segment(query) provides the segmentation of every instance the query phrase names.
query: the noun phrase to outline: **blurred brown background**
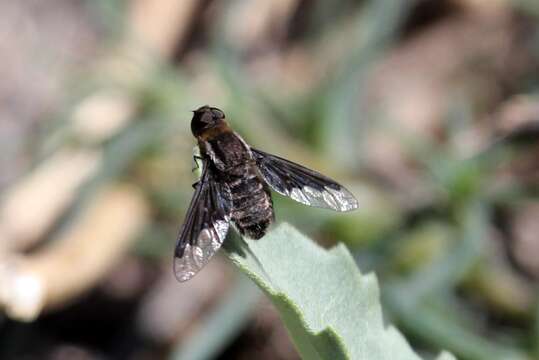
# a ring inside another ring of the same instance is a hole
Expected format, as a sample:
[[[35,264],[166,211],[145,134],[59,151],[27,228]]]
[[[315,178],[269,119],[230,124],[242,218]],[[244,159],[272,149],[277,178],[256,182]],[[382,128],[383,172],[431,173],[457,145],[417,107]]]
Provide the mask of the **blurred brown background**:
[[[0,359],[298,359],[280,319],[267,300],[223,258],[218,257],[192,281],[179,285],[172,275],[171,260],[175,237],[192,194],[192,139],[189,126],[192,110],[206,103],[223,109],[234,128],[255,146],[312,167],[340,180],[359,197],[361,210],[342,216],[300,206],[275,195],[277,222],[288,221],[327,247],[340,240],[349,247],[363,272],[375,271],[380,281],[385,316],[399,327],[414,347],[426,357],[444,348],[462,359],[539,359],[539,22],[539,3],[534,0],[353,0],[201,1],[189,0],[0,1],[0,146]]]

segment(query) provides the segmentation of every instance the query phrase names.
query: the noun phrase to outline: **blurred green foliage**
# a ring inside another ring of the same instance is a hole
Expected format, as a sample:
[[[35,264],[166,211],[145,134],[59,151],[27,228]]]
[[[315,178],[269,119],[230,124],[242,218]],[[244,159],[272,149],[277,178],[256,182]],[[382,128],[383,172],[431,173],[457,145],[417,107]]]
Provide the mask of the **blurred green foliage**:
[[[466,99],[465,111],[448,115],[448,125],[458,123],[459,127],[446,129],[446,140],[422,138],[408,133],[382,111],[378,113],[366,110],[367,75],[372,68],[400,39],[404,20],[415,2],[392,0],[372,1],[346,1],[334,6],[321,0],[307,21],[308,36],[297,41],[304,47],[323,58],[326,40],[346,42],[345,50],[332,56],[339,60],[308,91],[292,96],[250,80],[252,75],[244,65],[245,54],[227,39],[227,25],[231,21],[225,13],[209,34],[208,45],[203,52],[204,68],[222,90],[222,98],[214,99],[193,90],[191,75],[176,64],[155,63],[142,84],[123,89],[139,101],[137,119],[117,136],[103,144],[106,158],[100,173],[82,192],[81,201],[103,183],[115,179],[125,179],[138,185],[144,190],[154,206],[154,221],[135,249],[141,255],[167,260],[172,251],[173,241],[192,192],[191,151],[194,142],[189,132],[190,109],[206,103],[218,102],[235,128],[253,145],[306,164],[340,179],[356,194],[360,202],[360,211],[338,216],[314,209],[305,208],[275,196],[277,219],[288,221],[328,245],[337,241],[346,243],[363,271],[376,271],[381,283],[385,314],[401,327],[419,349],[433,354],[443,347],[462,359],[538,359],[539,352],[539,301],[536,283],[529,282],[535,307],[516,309],[507,292],[514,273],[506,269],[509,265],[491,262],[492,234],[498,210],[512,208],[517,192],[521,199],[537,199],[536,185],[515,182],[501,188],[494,186],[499,169],[528,150],[505,139],[471,157],[460,155],[452,140],[471,127],[473,99]],[[428,196],[424,203],[403,205],[394,190],[370,171],[364,156],[369,150],[366,140],[374,131],[384,129],[405,152]],[[62,133],[64,128],[58,125],[47,136],[41,154],[66,141],[84,142]],[[539,93],[539,72],[527,73],[526,84],[513,92]],[[518,10],[537,20],[537,7],[535,1],[513,1]],[[100,1],[105,18],[122,19],[119,7]],[[228,299],[221,305],[228,317],[244,314],[245,308],[232,308]],[[208,330],[216,344],[228,336],[227,331],[215,332]],[[510,274],[503,282],[491,274]],[[232,324],[229,333],[237,332],[237,324]],[[107,83],[98,77],[89,83]],[[218,316],[211,323],[223,324]],[[196,347],[194,338],[187,346]],[[533,28],[538,39],[538,25]],[[113,83],[106,86],[123,87]]]

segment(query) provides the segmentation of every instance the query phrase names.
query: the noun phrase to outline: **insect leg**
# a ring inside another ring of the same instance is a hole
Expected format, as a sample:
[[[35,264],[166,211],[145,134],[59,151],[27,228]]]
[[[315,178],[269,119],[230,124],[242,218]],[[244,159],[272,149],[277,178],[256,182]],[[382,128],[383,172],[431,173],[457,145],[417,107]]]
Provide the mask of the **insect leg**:
[[[194,155],[193,157],[194,167],[192,168],[192,172],[194,172],[194,171],[199,169],[199,165],[197,160],[204,160],[204,158],[198,155]]]

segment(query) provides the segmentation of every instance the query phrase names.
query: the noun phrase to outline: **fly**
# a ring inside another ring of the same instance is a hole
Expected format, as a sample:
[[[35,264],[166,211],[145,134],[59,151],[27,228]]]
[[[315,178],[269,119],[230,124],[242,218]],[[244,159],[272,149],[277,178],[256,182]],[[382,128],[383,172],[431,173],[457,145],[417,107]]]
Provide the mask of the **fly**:
[[[259,239],[265,235],[274,218],[273,204],[270,189],[303,204],[343,212],[354,210],[358,207],[358,202],[348,190],[328,177],[295,163],[249,146],[237,133],[233,131],[225,120],[225,113],[214,107],[204,106],[194,111],[191,126],[192,133],[197,140],[202,164],[202,174],[195,186],[195,192],[188,209],[185,221],[179,232],[174,254],[174,272],[177,279],[182,282],[189,280],[204,267],[221,246],[232,222],[241,235],[254,239]]]

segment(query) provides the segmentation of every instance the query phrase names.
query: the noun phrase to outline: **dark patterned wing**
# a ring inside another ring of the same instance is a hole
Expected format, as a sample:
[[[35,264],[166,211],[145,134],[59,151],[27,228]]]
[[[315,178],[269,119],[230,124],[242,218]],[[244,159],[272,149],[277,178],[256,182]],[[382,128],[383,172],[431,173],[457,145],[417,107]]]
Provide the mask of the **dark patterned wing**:
[[[185,221],[180,230],[175,248],[174,259],[174,273],[177,279],[181,282],[187,281],[197,274],[208,262],[221,246],[228,232],[231,209],[231,200],[230,191],[227,185],[216,178],[206,159],[203,166],[203,171],[188,209]]]
[[[321,174],[300,165],[279,157],[251,148],[252,153],[261,172],[265,180],[273,190],[281,194],[289,197],[303,204],[318,207],[332,209],[336,211],[350,211],[358,208],[358,203],[354,196],[346,189],[331,179]]]

